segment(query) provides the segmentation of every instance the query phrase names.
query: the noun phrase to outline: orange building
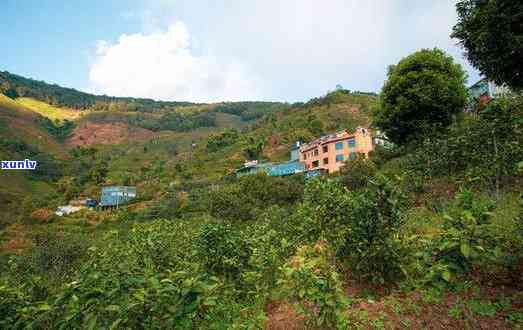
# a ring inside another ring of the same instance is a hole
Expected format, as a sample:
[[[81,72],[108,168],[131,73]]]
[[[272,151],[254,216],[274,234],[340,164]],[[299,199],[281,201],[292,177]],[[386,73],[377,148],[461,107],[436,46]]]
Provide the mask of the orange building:
[[[352,135],[345,130],[337,133],[324,136],[308,143],[300,146],[300,150],[299,161],[305,163],[305,170],[316,170],[314,169],[324,170],[328,173],[337,172],[346,160],[356,159],[358,152],[366,155],[367,157],[369,152],[373,150],[373,143],[370,130],[366,128],[358,127]]]

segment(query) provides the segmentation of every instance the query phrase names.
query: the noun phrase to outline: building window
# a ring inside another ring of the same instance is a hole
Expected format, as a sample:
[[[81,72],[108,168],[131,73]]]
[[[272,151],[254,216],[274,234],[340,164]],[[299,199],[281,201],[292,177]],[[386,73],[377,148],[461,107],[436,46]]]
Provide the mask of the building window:
[[[357,158],[357,154],[354,152],[350,152],[349,155],[349,159],[351,160],[355,160]]]
[[[336,162],[343,162],[344,158],[343,159],[343,154],[338,154],[337,156],[336,154],[335,160],[336,158]]]
[[[305,161],[307,158],[307,154],[305,153],[303,153],[303,157]]]
[[[314,161],[312,163],[312,167],[314,168],[319,167],[319,160]]]
[[[323,153],[327,153],[328,151],[328,145],[324,145],[323,148]]]
[[[341,142],[337,142],[335,145],[335,149],[338,150],[342,150],[343,148],[343,143]]]
[[[323,164],[326,165],[329,163],[329,159],[328,158],[324,158],[323,160]]]
[[[356,146],[356,142],[355,138],[349,138],[348,140],[348,144],[349,148],[355,148]]]
[[[318,156],[319,155],[319,151],[320,150],[316,149],[314,151],[314,156]]]

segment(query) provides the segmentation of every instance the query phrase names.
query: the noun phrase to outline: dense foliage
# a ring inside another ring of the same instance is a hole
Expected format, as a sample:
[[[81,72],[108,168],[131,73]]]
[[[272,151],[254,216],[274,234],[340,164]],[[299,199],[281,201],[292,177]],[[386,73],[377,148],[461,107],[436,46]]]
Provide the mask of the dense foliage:
[[[373,120],[375,125],[382,129],[387,136],[392,142],[400,144],[416,138],[430,130],[441,130],[451,123],[453,116],[464,109],[467,96],[465,85],[465,73],[459,64],[454,63],[452,57],[437,49],[423,49],[404,58],[395,65],[391,65],[387,74],[387,79],[383,87],[380,102],[380,107],[375,111]]]
[[[407,157],[409,166],[418,175],[430,178],[441,176],[455,177],[461,182],[478,185],[498,190],[502,179],[513,176],[518,172],[517,164],[523,159],[523,135],[521,119],[523,109],[520,98],[514,99],[503,99],[490,102],[478,118],[467,118],[451,127],[448,133],[429,136],[424,139],[416,150]]]
[[[276,102],[229,102],[227,103],[221,103],[215,106],[215,111],[225,113],[236,115],[240,117],[242,121],[250,121],[261,117],[271,112],[278,110],[286,109],[288,105]]]
[[[211,193],[209,209],[211,215],[232,221],[243,221],[255,219],[257,215],[266,208],[272,205],[278,205],[282,206],[291,205],[300,200],[302,196],[303,183],[299,177],[282,178],[270,177],[264,174],[243,176],[237,183],[229,184],[220,187]]]
[[[88,121],[106,123],[110,122],[117,123],[125,123],[154,131],[167,130],[185,132],[202,127],[211,127],[216,126],[215,114],[209,111],[187,114],[177,113],[179,112],[168,112],[161,115],[154,115],[141,113],[123,112],[93,112],[83,117],[83,121]]]
[[[53,121],[46,117],[39,117],[38,120],[40,125],[44,127],[48,131],[51,136],[55,137],[58,141],[63,142],[72,132],[76,125],[72,121],[66,120],[62,122],[57,121],[53,122]]]
[[[523,5],[520,1],[504,0],[461,0],[456,4],[458,20],[450,37],[457,38],[464,49],[466,57],[470,62],[475,67],[489,79],[500,85],[506,84],[516,90],[523,88],[523,67],[521,59],[523,55],[523,29],[522,25]]]
[[[209,137],[207,141],[207,148],[210,152],[214,152],[231,145],[238,141],[239,135],[237,131],[233,129],[229,129],[219,134]]]

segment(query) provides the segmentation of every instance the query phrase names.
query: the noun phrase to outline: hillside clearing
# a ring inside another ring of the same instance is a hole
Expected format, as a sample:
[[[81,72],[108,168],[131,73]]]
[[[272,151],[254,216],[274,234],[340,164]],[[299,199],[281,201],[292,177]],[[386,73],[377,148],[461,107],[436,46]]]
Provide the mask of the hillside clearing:
[[[33,111],[54,121],[57,120],[61,121],[66,120],[74,120],[79,118],[83,115],[87,113],[87,111],[81,111],[63,107],[57,107],[41,101],[34,99],[26,97],[16,98],[15,102],[22,105],[25,108]]]

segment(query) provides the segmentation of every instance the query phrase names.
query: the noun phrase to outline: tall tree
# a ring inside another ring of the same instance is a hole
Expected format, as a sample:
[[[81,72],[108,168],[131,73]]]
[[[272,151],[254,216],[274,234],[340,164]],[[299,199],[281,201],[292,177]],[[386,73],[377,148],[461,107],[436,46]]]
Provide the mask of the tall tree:
[[[429,130],[446,127],[451,123],[453,115],[463,109],[466,101],[465,74],[461,66],[453,62],[452,57],[437,49],[423,49],[404,58],[396,65],[390,65],[388,73],[388,78],[383,87],[380,99],[380,106],[374,112],[374,124],[385,132],[390,140],[398,144],[404,143],[425,133]]]
[[[489,79],[499,84],[505,84],[515,90],[523,89],[523,2],[515,0],[460,0],[456,5],[458,17],[458,22],[453,28],[451,37],[456,38],[465,50],[465,55],[471,63]]]

